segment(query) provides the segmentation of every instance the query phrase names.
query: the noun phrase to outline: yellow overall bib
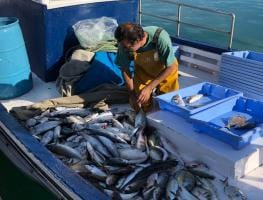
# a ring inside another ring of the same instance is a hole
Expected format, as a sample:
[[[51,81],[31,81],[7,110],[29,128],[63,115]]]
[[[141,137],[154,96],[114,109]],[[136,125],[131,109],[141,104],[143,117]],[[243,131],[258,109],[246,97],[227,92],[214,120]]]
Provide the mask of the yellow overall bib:
[[[160,60],[157,51],[154,49],[152,50],[140,53],[135,53],[134,56],[134,61],[135,67],[133,83],[134,81],[134,89],[137,94],[138,94],[140,90],[141,90],[161,73],[166,67]],[[178,75],[178,63],[176,59],[176,61],[177,69],[171,73],[168,77],[157,86],[157,94],[160,94],[169,92],[180,89],[179,88]],[[152,96],[150,100],[146,105],[143,105],[143,109],[146,111],[150,111],[152,102]]]

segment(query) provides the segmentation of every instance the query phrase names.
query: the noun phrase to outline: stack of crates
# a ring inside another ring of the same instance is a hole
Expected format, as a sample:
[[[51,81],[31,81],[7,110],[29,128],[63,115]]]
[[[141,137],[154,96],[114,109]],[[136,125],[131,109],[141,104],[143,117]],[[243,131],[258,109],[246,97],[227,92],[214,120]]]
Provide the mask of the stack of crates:
[[[231,52],[222,54],[222,57],[220,66],[220,70],[219,83],[224,86],[232,88],[238,90],[243,91],[245,96],[258,99],[263,100],[263,54],[255,52],[247,51],[238,51],[236,52]]]

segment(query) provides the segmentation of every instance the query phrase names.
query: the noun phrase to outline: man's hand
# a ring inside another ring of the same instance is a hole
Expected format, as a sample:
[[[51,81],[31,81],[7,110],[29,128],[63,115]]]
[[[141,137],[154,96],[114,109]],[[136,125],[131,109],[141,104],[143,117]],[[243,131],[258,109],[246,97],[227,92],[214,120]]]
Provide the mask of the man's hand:
[[[152,90],[152,88],[148,85],[144,87],[140,92],[137,98],[137,101],[138,105],[142,105],[148,102],[151,96]]]

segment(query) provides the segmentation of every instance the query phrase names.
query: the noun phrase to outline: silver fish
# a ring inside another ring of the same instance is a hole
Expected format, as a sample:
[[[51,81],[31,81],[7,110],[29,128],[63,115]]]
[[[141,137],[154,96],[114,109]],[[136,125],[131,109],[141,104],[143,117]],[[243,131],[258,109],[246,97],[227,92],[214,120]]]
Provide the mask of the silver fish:
[[[61,126],[57,126],[54,130],[54,142],[57,143],[59,138],[60,138],[61,128]]]
[[[166,193],[166,199],[171,200],[176,199],[176,195],[179,188],[179,186],[177,182],[175,177],[173,176],[172,175],[169,179],[168,184],[167,182]]]
[[[163,159],[162,158],[161,152],[156,149],[152,147],[151,146],[149,153],[150,158],[153,160],[159,161]]]
[[[27,120],[26,123],[27,127],[31,127],[36,125],[37,124],[37,120],[33,118],[31,118]]]
[[[105,146],[96,138],[94,136],[86,135],[85,137],[90,144],[91,144],[93,148],[104,156],[108,158],[112,156],[111,155]]]
[[[59,121],[47,121],[47,122],[39,124],[33,127],[33,131],[32,129],[33,135],[38,135],[47,131],[54,128],[62,123]]]
[[[87,161],[83,160],[79,162],[74,164],[70,165],[70,168],[74,171],[78,173],[81,172],[85,172],[86,170],[85,165],[89,164]]]
[[[178,199],[187,200],[200,200],[197,198],[186,189],[184,187],[180,187],[179,189],[180,193],[179,191],[179,196],[177,197]]]
[[[69,115],[71,116],[67,116],[64,120],[65,123],[73,124],[71,123],[76,124],[84,124],[85,122],[85,121],[82,117],[73,115]]]
[[[133,171],[135,167],[130,165],[131,166],[121,167],[117,166],[119,167],[114,166],[116,167],[112,166],[104,166],[105,170],[110,174],[120,175],[125,174],[127,174]]]
[[[48,121],[52,121],[54,120],[49,120],[49,118],[48,117],[44,117],[38,120],[39,125],[40,124],[44,123]],[[55,121],[57,121],[56,119]]]
[[[46,132],[43,136],[40,141],[43,145],[46,145],[51,142],[54,138],[54,131],[52,130],[50,130]]]
[[[118,135],[111,132],[105,129],[96,129],[89,127],[87,128],[86,129],[90,131],[90,134],[100,135],[108,138],[115,142],[123,143],[127,143],[124,139],[118,136]]]
[[[201,195],[206,196],[211,198],[209,199],[212,199],[216,200],[220,199],[219,196],[218,192],[215,186],[214,185],[211,181],[211,180],[205,178],[201,178],[197,177],[198,184],[204,189],[207,191],[198,190],[200,191],[198,192],[202,192]]]
[[[112,156],[117,157],[119,156],[119,153],[115,144],[109,139],[103,136],[97,136],[97,137],[100,141],[107,149],[111,154]]]
[[[110,158],[107,160],[106,161],[107,164],[115,166],[125,166],[133,164],[139,164],[145,162],[147,160],[147,156],[146,158],[129,160],[124,159],[120,158]]]
[[[143,130],[141,130],[138,132],[136,144],[136,148],[140,149],[144,151],[146,150],[146,146],[147,140],[145,135],[144,137]]]
[[[135,179],[138,180],[145,179],[150,175],[153,173],[155,173],[165,171],[170,168],[175,167],[178,163],[178,161],[174,160],[169,160],[165,161],[153,163],[152,165],[146,167],[137,175]]]
[[[50,110],[48,109],[46,110],[39,115],[34,117],[36,120],[39,120],[44,117],[49,116],[50,112]]]
[[[68,146],[61,144],[50,144],[48,147],[50,150],[51,151],[59,155],[60,155],[70,158],[75,158],[80,159],[82,158],[79,152],[72,148]]]
[[[152,174],[147,178],[147,182],[146,183],[148,184],[146,184],[148,188],[154,186],[156,182],[158,177],[158,173],[154,173]]]
[[[135,198],[136,196],[137,194],[138,196],[138,192],[136,192],[128,194],[122,193],[119,194],[122,200],[130,200]]]
[[[183,187],[190,191],[193,189],[196,183],[196,179],[194,175],[193,175],[189,172],[184,170],[180,170],[176,175],[176,179],[180,187]]]
[[[174,103],[175,103],[180,106],[184,107],[185,105],[185,103],[180,94],[178,94],[174,95],[171,99],[171,102]]]
[[[204,95],[202,94],[196,94],[191,96],[190,96],[186,98],[186,102],[189,104],[191,104],[201,99]]]
[[[149,188],[145,188],[147,189],[143,191],[143,196],[145,200],[148,200],[153,199],[153,193],[155,189],[155,186]]]
[[[86,146],[86,142],[82,141],[84,142],[81,142],[78,146],[74,148],[76,150],[81,154],[82,158],[88,159],[87,149]]]
[[[188,169],[189,171],[190,172],[194,175],[198,176],[202,178],[204,178],[213,179],[211,180],[215,179],[215,176],[207,172],[208,170],[195,168],[193,169]]]
[[[169,176],[167,172],[163,171],[164,172],[160,172],[158,175],[158,177],[156,183],[158,186],[162,188],[165,187],[169,179]]]
[[[120,129],[113,127],[108,127],[106,128],[105,129],[105,130],[110,132],[116,135],[126,141],[130,141],[131,140],[130,136],[126,133],[121,131]]]
[[[94,128],[97,129],[95,128],[100,128],[104,129],[108,127],[108,123],[106,122],[102,122],[104,123],[96,123],[88,124],[88,127]]]
[[[153,196],[152,198],[153,200],[157,200],[161,199],[161,197],[164,192],[164,188],[159,186],[158,187],[157,186],[153,192]]]
[[[152,146],[150,149],[150,157],[154,160],[160,160],[158,161],[162,160],[164,161],[168,159],[168,152],[163,148],[159,146]]]
[[[85,167],[92,176],[100,180],[101,180],[105,181],[107,177],[107,174],[102,170],[96,166],[94,165],[85,165]]]
[[[113,126],[121,130],[125,129],[124,128],[124,126],[116,119],[112,118],[112,120]]]
[[[228,184],[228,180],[226,178],[225,182],[224,189],[225,194],[231,199],[240,200],[247,200],[247,196],[238,188],[234,186]]]
[[[102,166],[104,164],[105,160],[105,158],[99,153],[95,151],[91,144],[87,141],[86,144],[86,146],[90,156],[94,162],[95,162],[99,165]]]
[[[128,160],[134,160],[145,159],[147,158],[147,154],[141,150],[136,148],[131,148],[127,149],[121,149],[119,152],[120,158],[122,158]]]
[[[125,121],[124,120],[123,125],[126,131],[130,134],[134,128],[132,125]]]
[[[139,112],[135,117],[135,128],[139,127],[141,128],[145,128],[146,126],[146,115],[141,108]]]
[[[82,117],[84,117],[90,114],[92,112],[88,109],[84,108],[68,108],[62,107],[58,107],[57,106],[56,111],[50,113],[49,116],[53,117],[57,116],[58,117],[63,117],[72,115],[76,115]]]
[[[117,175],[112,174],[112,175],[107,176],[106,180],[106,184],[109,186],[113,186],[117,181],[119,178],[119,176]]]
[[[93,115],[90,117],[86,117],[85,120],[87,122],[94,122],[92,123],[97,122],[103,122],[107,121],[112,120],[113,116],[112,112],[108,111],[109,112],[104,112],[100,114],[94,115]]]
[[[122,189],[131,182],[140,171],[142,171],[143,168],[139,167],[137,168],[133,171],[133,172],[128,175],[123,183],[120,187],[120,189]]]
[[[105,194],[106,194],[112,198],[114,193],[114,191],[107,189],[105,189],[103,190]]]
[[[199,200],[204,200],[211,199],[216,200],[216,199],[212,197],[212,195],[210,191],[202,187],[196,187],[190,192],[197,197],[198,197]]]

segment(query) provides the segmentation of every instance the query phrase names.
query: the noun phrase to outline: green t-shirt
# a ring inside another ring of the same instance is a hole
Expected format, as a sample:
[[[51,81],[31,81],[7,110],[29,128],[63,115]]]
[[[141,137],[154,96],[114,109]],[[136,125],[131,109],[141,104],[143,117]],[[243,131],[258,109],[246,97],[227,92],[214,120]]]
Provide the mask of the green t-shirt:
[[[161,61],[164,65],[169,66],[174,63],[175,59],[174,52],[169,34],[164,30],[162,30],[159,36],[157,44],[153,43],[153,38],[156,31],[158,27],[154,26],[147,26],[149,27],[144,27],[143,30],[148,33],[148,36],[147,41],[145,45],[136,51],[139,53],[147,51],[154,49],[157,49],[159,56],[159,57]],[[131,58],[130,52],[124,49],[123,45],[119,45],[115,62],[115,64],[121,67],[128,67],[130,66]]]

